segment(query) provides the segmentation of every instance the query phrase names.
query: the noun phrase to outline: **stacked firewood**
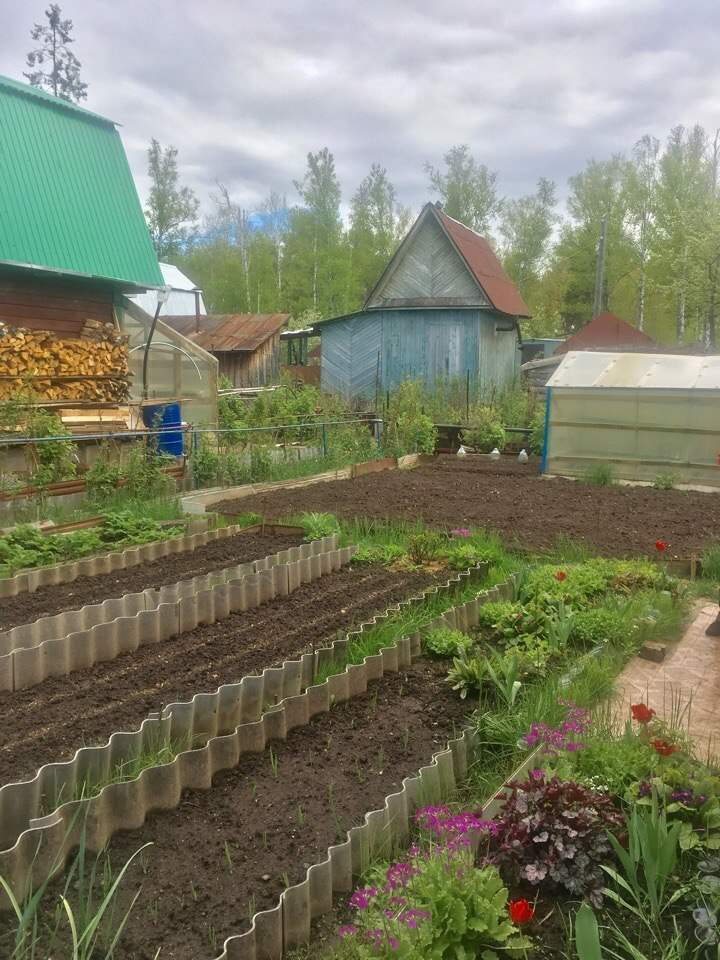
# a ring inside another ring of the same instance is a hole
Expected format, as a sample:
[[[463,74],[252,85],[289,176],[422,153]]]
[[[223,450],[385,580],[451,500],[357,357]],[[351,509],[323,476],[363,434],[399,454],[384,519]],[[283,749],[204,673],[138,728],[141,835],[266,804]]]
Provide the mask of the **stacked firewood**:
[[[48,331],[11,327],[0,323],[0,399],[5,399],[20,392],[31,391],[38,399],[48,401],[71,400],[101,402],[123,402],[128,399],[130,376],[127,338],[111,324],[92,320],[86,320],[80,338],[64,338]]]

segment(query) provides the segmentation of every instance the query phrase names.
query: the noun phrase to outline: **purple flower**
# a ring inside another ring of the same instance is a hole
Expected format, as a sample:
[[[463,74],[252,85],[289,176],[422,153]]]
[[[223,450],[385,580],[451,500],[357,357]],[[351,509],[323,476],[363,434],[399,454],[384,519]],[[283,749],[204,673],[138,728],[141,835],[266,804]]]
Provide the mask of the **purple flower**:
[[[643,781],[638,784],[638,797],[645,797],[651,794],[651,787],[649,783]]]
[[[398,920],[406,924],[410,929],[416,929],[418,921],[429,919],[431,916],[430,912],[420,909],[409,909],[404,911],[399,915]]]
[[[354,925],[350,924],[346,924],[339,927],[337,933],[340,938],[343,939],[347,937],[356,935],[358,931]]]
[[[455,537],[466,538],[470,537],[471,533],[470,529],[466,528],[457,528],[450,531],[451,535]]]
[[[377,896],[377,890],[374,886],[369,888],[362,888],[355,891],[348,901],[350,906],[360,910],[367,909],[371,898]]]
[[[529,772],[529,778],[533,780],[538,781],[542,779],[544,775],[544,771],[539,768],[535,768]]]
[[[494,834],[497,828],[493,821],[479,819],[474,813],[465,812],[452,815],[448,807],[424,807],[416,813],[415,820],[421,827],[428,830],[436,836],[442,839],[455,839],[470,832],[478,832],[482,831]]]
[[[397,863],[390,866],[386,872],[386,878],[387,884],[386,889],[390,890],[394,890],[398,887],[405,887],[410,878],[418,873],[418,869],[414,867],[409,863]]]
[[[693,797],[693,791],[688,789],[679,789],[672,792],[669,799],[673,802],[679,802],[686,805],[692,801]]]

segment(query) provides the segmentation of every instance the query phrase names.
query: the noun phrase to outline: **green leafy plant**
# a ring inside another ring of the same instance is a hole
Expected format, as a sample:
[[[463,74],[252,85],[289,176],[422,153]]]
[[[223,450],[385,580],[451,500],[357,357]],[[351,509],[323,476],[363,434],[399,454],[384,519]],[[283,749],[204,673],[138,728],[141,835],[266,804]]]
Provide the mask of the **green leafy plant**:
[[[540,406],[534,414],[530,422],[531,431],[528,443],[528,448],[531,453],[538,455],[543,453],[545,430],[545,410],[544,406]]]
[[[473,639],[463,632],[445,627],[441,627],[430,631],[423,637],[423,646],[427,653],[438,658],[445,658],[456,657],[473,645]]]
[[[589,649],[604,643],[616,644],[621,642],[626,634],[628,625],[620,610],[602,607],[579,611],[575,614],[572,622],[571,639],[573,644],[584,649]]]
[[[489,681],[501,701],[509,709],[514,706],[522,685],[520,678],[521,672],[521,662],[519,657],[513,653],[509,656],[503,657],[496,656],[486,659],[486,668]]]
[[[342,956],[354,960],[382,957],[410,960],[421,957],[431,960],[458,960],[478,957],[482,960],[498,960],[502,957],[522,957],[531,943],[509,919],[508,891],[494,867],[475,868],[472,853],[468,848],[455,849],[438,844],[424,858],[410,858],[410,862],[393,864],[385,871],[369,875],[373,886],[358,888],[349,901],[354,911],[353,923],[344,925],[338,932],[342,938]]]
[[[400,456],[407,453],[421,453],[430,454],[434,452],[437,439],[437,431],[431,418],[423,412],[423,391],[420,383],[408,380],[400,384],[391,395],[385,418],[384,446],[387,453],[393,456]]]
[[[487,658],[480,656],[470,656],[467,650],[462,650],[458,657],[453,658],[453,663],[446,678],[447,682],[451,684],[453,690],[457,691],[462,699],[466,699],[469,694],[478,695],[489,678],[488,663]]]
[[[503,449],[506,443],[506,434],[499,411],[491,406],[481,406],[474,409],[472,422],[469,427],[462,431],[462,441],[474,449],[484,453],[490,452],[494,448]]]
[[[614,481],[613,470],[612,466],[607,463],[599,463],[587,471],[585,478],[588,483],[599,486],[607,486],[612,485]]]
[[[680,823],[668,823],[666,812],[658,802],[657,794],[653,791],[651,807],[634,806],[626,819],[627,847],[611,832],[610,840],[621,870],[608,865],[602,867],[614,883],[606,892],[618,905],[632,913],[656,935],[660,929],[661,918],[666,909],[684,895],[684,888],[678,888],[668,894],[669,881],[675,871],[679,854]]]
[[[305,541],[310,541],[317,540],[340,532],[340,525],[336,516],[329,513],[307,512],[300,515],[298,519],[299,525],[303,528]]]
[[[653,487],[658,490],[673,490],[677,482],[677,475],[671,472],[662,472],[657,474],[653,481]]]
[[[439,534],[428,531],[410,537],[407,543],[407,554],[410,561],[417,566],[429,563],[437,559],[442,552],[445,544],[444,538]]]

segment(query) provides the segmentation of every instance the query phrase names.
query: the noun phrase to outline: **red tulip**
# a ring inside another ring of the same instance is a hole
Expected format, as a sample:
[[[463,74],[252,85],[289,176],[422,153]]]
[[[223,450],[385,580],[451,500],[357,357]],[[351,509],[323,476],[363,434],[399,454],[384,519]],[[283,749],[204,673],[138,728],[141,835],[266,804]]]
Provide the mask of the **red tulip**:
[[[632,718],[642,724],[647,724],[655,715],[656,711],[642,703],[641,703],[631,705]]]
[[[561,570],[557,570],[554,575],[555,580],[559,582],[563,582],[567,578],[567,574]]]
[[[650,741],[651,745],[660,757],[667,757],[671,755],[679,749],[677,745],[668,742],[668,741],[660,739],[655,739]]]
[[[657,551],[661,553],[665,551],[668,546],[667,542],[658,539],[655,543],[655,547]]]
[[[532,920],[535,911],[533,906],[524,898],[522,899],[508,901],[508,910],[511,921],[515,924],[525,924]]]

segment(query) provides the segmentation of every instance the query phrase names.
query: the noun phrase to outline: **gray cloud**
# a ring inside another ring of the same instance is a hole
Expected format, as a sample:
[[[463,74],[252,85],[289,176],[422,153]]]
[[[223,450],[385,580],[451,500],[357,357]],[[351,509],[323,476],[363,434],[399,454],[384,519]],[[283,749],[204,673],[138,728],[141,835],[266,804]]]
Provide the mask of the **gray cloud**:
[[[502,192],[513,197],[531,189],[539,176],[553,177],[561,185],[589,159],[627,150],[646,131],[662,138],[674,124],[700,122],[713,130],[720,124],[720,65],[716,56],[720,11],[715,0],[634,0],[483,0],[363,0],[246,0],[242,3],[223,0],[64,0],[63,11],[75,21],[76,48],[89,89],[88,107],[121,123],[123,139],[142,197],[147,188],[145,151],[151,136],[179,147],[182,178],[196,190],[207,210],[216,179],[228,185],[234,197],[252,210],[272,188],[294,197],[292,181],[302,176],[306,152],[327,145],[334,151],[346,202],[374,160],[387,166],[402,201],[417,208],[428,197],[423,162],[437,162],[451,144],[464,142],[499,175]],[[32,22],[42,17],[43,2],[0,0],[0,71],[21,78]]]

